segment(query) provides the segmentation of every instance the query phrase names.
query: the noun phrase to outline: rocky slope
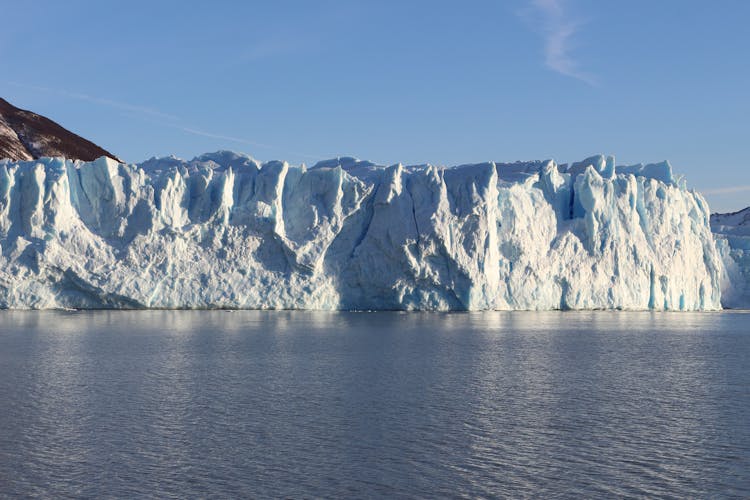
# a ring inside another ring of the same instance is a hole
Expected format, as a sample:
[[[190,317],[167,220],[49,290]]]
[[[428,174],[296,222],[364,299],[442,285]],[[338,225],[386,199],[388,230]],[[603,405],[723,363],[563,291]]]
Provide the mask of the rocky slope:
[[[18,161],[36,159],[44,157],[62,157],[87,161],[92,161],[102,156],[106,156],[117,160],[116,156],[93,143],[69,131],[53,121],[35,113],[17,108],[4,99],[0,98],[0,159],[8,159]]]

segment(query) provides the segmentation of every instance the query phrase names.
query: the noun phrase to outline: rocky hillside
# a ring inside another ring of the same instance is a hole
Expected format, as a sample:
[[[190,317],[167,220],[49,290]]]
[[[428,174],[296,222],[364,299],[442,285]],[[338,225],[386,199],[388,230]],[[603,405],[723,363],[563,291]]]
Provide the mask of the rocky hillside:
[[[32,112],[17,108],[0,97],[0,159],[25,160],[37,159],[43,157],[52,157],[63,156],[70,159],[78,159],[86,161],[92,161],[102,156],[106,156],[118,160],[116,156],[93,143],[64,128],[50,119]]]

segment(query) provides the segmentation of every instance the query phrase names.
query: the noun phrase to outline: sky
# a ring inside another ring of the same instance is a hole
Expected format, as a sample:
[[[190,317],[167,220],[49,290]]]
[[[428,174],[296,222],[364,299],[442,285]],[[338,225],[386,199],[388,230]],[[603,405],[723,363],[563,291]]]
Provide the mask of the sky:
[[[0,33],[0,94],[16,106],[43,114],[131,163],[171,154],[188,159],[202,153],[224,149],[245,152],[260,160],[280,159],[310,165],[321,159],[347,155],[382,163],[453,165],[472,162],[553,159],[562,164],[600,153],[616,155],[618,165],[669,160],[690,186],[704,193],[714,211],[732,211],[750,205],[750,171],[747,158],[750,141],[750,1],[633,0],[625,2],[595,0],[393,1],[159,1],[0,1],[4,29]]]

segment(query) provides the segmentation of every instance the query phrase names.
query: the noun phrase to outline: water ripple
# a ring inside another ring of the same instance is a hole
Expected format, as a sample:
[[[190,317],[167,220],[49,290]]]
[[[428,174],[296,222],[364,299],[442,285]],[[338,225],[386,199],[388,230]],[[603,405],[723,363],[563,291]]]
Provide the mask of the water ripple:
[[[59,497],[446,497],[663,497],[750,496],[750,469],[750,338],[746,314],[560,313],[408,314],[398,313],[116,312],[0,313],[0,495]]]

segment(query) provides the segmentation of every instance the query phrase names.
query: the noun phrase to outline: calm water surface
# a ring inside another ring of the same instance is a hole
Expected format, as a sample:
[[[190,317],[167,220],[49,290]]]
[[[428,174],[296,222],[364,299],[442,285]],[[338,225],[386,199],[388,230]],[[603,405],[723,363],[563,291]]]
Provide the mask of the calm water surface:
[[[297,497],[576,496],[750,496],[750,313],[492,313],[470,314],[254,312],[0,312],[0,495],[201,497],[210,496]]]

